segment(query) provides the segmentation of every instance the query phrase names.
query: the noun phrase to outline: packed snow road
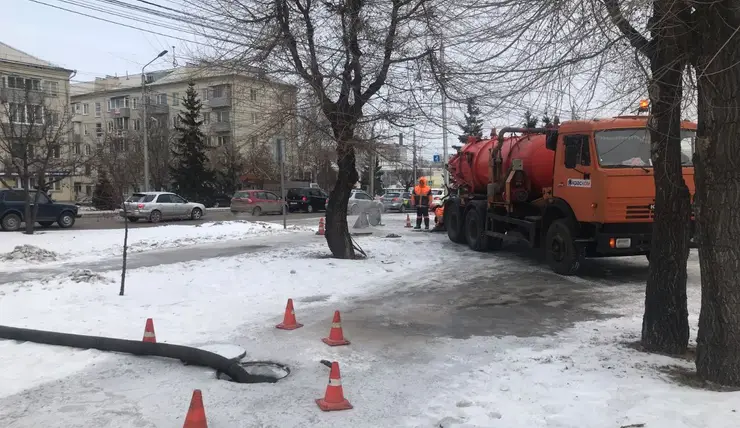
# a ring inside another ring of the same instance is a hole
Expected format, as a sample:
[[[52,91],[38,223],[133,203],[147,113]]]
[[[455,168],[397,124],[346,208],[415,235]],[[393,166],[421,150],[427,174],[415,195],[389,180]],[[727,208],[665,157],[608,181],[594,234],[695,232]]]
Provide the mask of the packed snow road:
[[[0,285],[0,324],[140,340],[146,318],[154,318],[157,341],[198,346],[226,342],[245,349],[249,360],[270,360],[289,365],[292,374],[275,384],[238,384],[216,379],[213,370],[183,365],[178,361],[20,343],[0,340],[0,419],[9,427],[181,427],[194,389],[202,390],[209,427],[252,427],[617,427],[641,423],[648,427],[737,427],[735,405],[740,393],[717,394],[676,385],[657,369],[667,364],[690,368],[691,362],[641,354],[624,344],[638,338],[647,265],[643,257],[588,262],[584,276],[569,279],[553,274],[522,251],[480,254],[449,242],[443,234],[415,233],[403,228],[403,216],[387,216],[387,226],[356,242],[370,255],[367,260],[347,261],[328,258],[323,238],[298,230],[247,254],[130,270],[126,296],[118,297],[115,270],[84,276],[66,274],[29,282]],[[330,413],[320,412],[314,400],[324,396],[329,374],[321,359],[340,363],[344,394],[355,409]],[[341,310],[344,334],[352,344],[331,349],[320,340],[328,335],[334,310]],[[694,326],[698,304],[698,268],[694,253],[690,260],[690,307]],[[305,326],[293,331],[278,330],[288,298],[294,298],[296,318]],[[384,238],[387,232],[399,233],[400,239]]]

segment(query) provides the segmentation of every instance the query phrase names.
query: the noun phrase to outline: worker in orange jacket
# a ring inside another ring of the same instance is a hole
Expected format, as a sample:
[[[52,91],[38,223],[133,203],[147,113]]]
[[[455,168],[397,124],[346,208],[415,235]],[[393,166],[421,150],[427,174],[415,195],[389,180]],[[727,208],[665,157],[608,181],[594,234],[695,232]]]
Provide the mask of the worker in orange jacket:
[[[411,201],[412,205],[416,207],[416,211],[417,213],[415,230],[421,230],[422,217],[426,228],[428,231],[430,222],[429,215],[429,208],[433,199],[431,188],[427,185],[427,181],[426,177],[420,177],[418,185],[414,187]]]

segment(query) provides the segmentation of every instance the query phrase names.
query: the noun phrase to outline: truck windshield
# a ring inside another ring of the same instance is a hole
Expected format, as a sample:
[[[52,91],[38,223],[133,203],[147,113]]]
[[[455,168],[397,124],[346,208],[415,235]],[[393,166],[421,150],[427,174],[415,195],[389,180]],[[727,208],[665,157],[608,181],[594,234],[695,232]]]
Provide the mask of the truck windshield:
[[[595,132],[595,143],[601,167],[614,168],[637,167],[652,167],[652,162],[650,154],[650,132],[644,128],[638,129],[619,129],[600,131]],[[694,149],[695,131],[683,129],[681,133],[682,166],[693,166],[692,159]]]

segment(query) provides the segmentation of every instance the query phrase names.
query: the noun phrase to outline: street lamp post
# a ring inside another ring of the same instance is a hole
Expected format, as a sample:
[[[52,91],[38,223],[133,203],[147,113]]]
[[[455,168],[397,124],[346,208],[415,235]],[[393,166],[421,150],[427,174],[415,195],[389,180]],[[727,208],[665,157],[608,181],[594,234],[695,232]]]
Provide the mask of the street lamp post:
[[[168,53],[168,50],[164,50],[158,54],[158,56],[142,67],[142,99],[141,99],[143,107],[143,124],[144,128],[143,139],[144,163],[144,191],[149,191],[150,189],[149,159],[148,148],[148,130],[147,109],[147,105],[145,91],[146,86],[145,68],[158,59]]]

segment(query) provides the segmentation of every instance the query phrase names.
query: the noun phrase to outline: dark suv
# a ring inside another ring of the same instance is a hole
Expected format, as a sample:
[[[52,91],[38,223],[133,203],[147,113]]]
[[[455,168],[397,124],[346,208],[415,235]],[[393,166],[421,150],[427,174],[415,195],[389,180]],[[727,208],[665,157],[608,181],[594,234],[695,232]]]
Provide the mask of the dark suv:
[[[77,206],[72,204],[62,204],[54,202],[43,193],[38,193],[38,208],[36,220],[42,227],[49,227],[56,221],[62,229],[71,227],[75,224],[76,218],[80,217]],[[16,231],[20,229],[24,218],[26,196],[23,190],[2,189],[0,192],[0,229],[8,231]],[[32,191],[30,196],[33,201],[36,196],[35,191]]]
[[[289,211],[295,211],[299,210],[311,213],[313,212],[325,210],[326,206],[326,201],[328,197],[327,193],[318,188],[290,188],[287,192],[286,197],[288,204]]]

